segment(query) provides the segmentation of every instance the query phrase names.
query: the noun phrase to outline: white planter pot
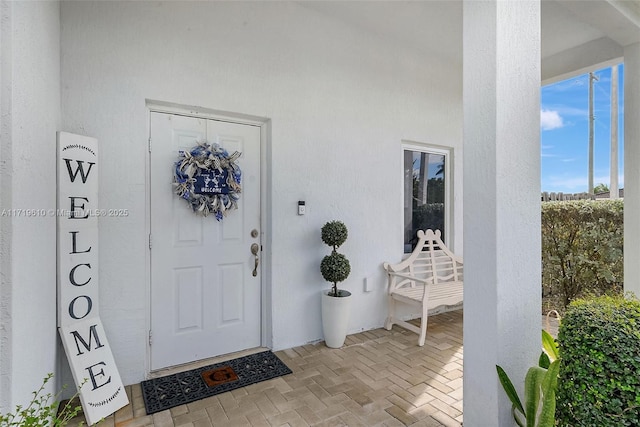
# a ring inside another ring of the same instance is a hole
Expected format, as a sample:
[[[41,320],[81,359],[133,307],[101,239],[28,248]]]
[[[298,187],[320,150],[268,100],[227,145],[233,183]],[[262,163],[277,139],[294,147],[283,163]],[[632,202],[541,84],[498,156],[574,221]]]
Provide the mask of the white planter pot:
[[[339,348],[343,346],[346,336],[350,313],[351,293],[347,291],[339,291],[347,296],[336,297],[328,296],[328,291],[322,292],[322,316],[323,332],[326,345],[331,348]]]

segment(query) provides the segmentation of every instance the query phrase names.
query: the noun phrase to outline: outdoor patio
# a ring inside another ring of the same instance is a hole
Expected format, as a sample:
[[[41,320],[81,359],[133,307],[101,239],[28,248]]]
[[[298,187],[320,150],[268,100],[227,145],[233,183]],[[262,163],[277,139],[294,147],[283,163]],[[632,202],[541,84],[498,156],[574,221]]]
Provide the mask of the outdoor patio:
[[[131,403],[99,424],[104,427],[239,426],[462,426],[463,347],[462,343],[463,311],[459,310],[429,317],[427,340],[424,347],[416,346],[417,335],[396,326],[390,331],[377,329],[348,336],[342,349],[329,349],[321,342],[276,352],[277,356],[291,368],[292,374],[256,384],[151,415],[146,415],[140,385],[126,386],[127,392]],[[557,332],[557,320],[542,316],[542,327],[547,329],[555,336]],[[201,362],[206,364],[229,360],[229,356]],[[74,427],[85,421],[82,415],[69,424]]]
[[[166,426],[365,426],[460,426],[462,422],[462,327],[463,319],[461,310],[430,317],[425,347],[416,346],[417,335],[396,326],[390,331],[378,329],[348,336],[344,347],[340,349],[329,349],[321,342],[275,352],[292,370],[293,374],[256,384],[151,415],[146,415],[140,385],[127,386],[130,404],[99,424],[105,427]],[[85,419],[79,416],[71,426]],[[208,363],[225,359],[216,359]]]

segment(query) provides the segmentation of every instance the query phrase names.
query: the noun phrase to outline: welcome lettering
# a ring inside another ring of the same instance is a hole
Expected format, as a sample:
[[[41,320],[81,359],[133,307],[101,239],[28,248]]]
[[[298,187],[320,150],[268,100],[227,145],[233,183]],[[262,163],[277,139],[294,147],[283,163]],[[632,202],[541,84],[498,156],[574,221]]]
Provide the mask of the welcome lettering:
[[[65,158],[62,160],[65,160],[70,180],[73,183],[79,171],[80,173],[83,184],[84,182],[85,184],[92,167],[96,163],[92,162],[88,162],[89,166],[86,175],[84,169],[84,162],[80,160],[75,160],[77,166],[74,172],[72,169],[71,162],[74,160]]]
[[[88,423],[93,424],[129,403],[99,317],[98,290],[98,218],[88,214],[98,207],[98,149],[96,139],[60,132],[58,138],[58,210],[67,210],[69,215],[58,217],[58,322],[60,333],[76,384],[80,389],[80,397]]]

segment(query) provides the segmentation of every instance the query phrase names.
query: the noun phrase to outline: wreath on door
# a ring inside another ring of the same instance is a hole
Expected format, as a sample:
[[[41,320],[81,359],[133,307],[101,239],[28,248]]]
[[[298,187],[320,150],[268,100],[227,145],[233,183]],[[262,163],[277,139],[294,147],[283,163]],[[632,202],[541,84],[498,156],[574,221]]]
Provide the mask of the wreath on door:
[[[175,163],[174,180],[175,194],[185,200],[196,214],[206,217],[210,214],[214,214],[215,218],[220,222],[230,210],[237,209],[237,203],[240,197],[241,189],[241,171],[236,161],[241,156],[241,152],[236,151],[231,155],[216,143],[210,144],[205,141],[200,141],[192,150],[179,152],[180,159]]]

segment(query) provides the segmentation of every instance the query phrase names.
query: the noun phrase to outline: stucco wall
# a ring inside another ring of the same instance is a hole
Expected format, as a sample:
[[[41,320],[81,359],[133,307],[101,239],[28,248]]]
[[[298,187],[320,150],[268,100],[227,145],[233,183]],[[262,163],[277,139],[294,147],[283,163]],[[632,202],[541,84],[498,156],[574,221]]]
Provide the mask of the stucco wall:
[[[148,120],[145,98],[270,118],[270,167],[271,275],[264,279],[272,289],[273,348],[281,349],[321,339],[320,291],[329,288],[319,273],[319,262],[329,249],[320,242],[320,228],[327,220],[342,219],[349,228],[349,238],[341,250],[351,261],[352,273],[343,286],[355,295],[349,333],[381,326],[387,311],[381,262],[400,260],[402,248],[402,140],[408,140],[455,147],[454,171],[456,216],[454,245],[461,254],[462,152],[461,71],[459,64],[449,64],[435,56],[413,51],[370,32],[365,32],[295,3],[201,2],[197,3],[105,2],[65,2],[62,6],[62,129],[96,137],[101,144],[100,207],[130,209],[127,218],[100,218],[100,250],[101,316],[125,384],[142,380],[146,371],[149,306],[145,199]],[[363,278],[374,278],[375,291],[363,293]],[[297,200],[307,200],[307,215],[297,216]]]
[[[17,209],[55,209],[56,132],[60,124],[60,8],[58,2],[2,2],[0,91],[1,117],[0,135],[2,142],[0,157],[0,209],[8,209],[0,219],[0,313],[0,412],[29,401],[32,391],[38,388],[45,374],[56,371],[57,334],[56,329],[56,251],[55,216],[27,216]],[[54,383],[46,391],[52,392]]]

